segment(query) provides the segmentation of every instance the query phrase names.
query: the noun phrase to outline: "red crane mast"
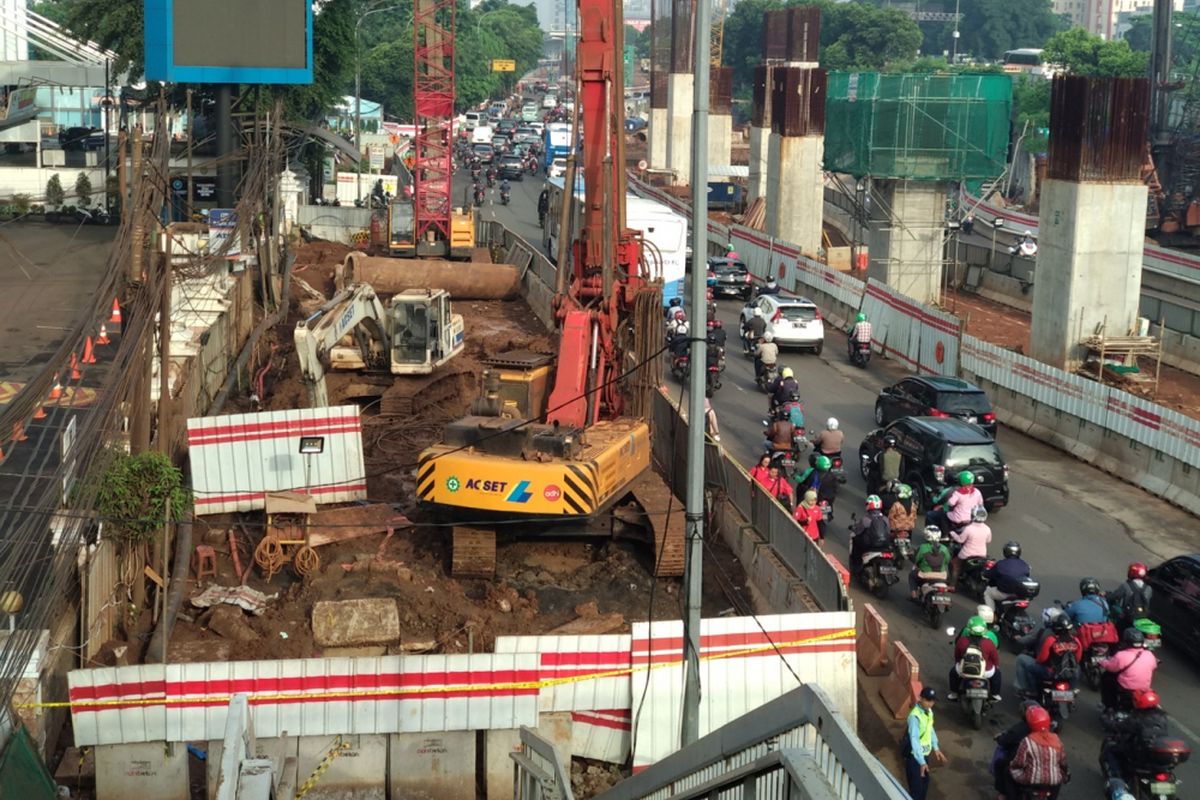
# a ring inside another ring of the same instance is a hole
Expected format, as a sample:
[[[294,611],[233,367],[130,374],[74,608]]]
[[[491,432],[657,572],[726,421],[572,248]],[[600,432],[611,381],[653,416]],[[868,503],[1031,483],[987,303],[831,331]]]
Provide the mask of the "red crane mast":
[[[449,247],[451,228],[451,191],[452,169],[451,127],[454,114],[455,82],[455,0],[414,0],[414,106],[416,133],[414,144],[414,230],[418,254],[440,254],[441,249]]]

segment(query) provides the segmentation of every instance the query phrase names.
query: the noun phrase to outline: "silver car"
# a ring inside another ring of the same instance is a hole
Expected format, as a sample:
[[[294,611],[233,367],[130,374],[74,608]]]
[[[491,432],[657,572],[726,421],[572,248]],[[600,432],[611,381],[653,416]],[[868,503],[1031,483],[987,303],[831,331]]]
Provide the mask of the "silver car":
[[[773,335],[774,342],[782,348],[787,347],[810,349],[818,356],[822,351],[824,342],[824,325],[819,309],[812,301],[802,297],[788,297],[766,294],[753,299],[744,306],[740,315],[743,325],[753,316],[756,308],[761,310],[763,318],[767,321],[766,331]]]

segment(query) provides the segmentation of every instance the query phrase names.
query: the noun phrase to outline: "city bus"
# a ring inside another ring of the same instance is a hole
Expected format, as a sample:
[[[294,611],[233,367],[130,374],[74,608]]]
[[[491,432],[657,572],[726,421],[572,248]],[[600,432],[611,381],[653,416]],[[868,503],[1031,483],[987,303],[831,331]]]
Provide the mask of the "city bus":
[[[1021,73],[1042,74],[1043,70],[1042,49],[1038,48],[1021,48],[1004,52],[1003,69],[1006,73]]]
[[[686,219],[660,202],[641,198],[629,193],[626,200],[626,223],[628,228],[641,231],[648,245],[647,260],[653,270],[657,267],[655,253],[660,264],[663,283],[662,303],[668,305],[670,298],[683,297],[688,239],[688,225]],[[543,244],[550,261],[558,261],[559,231],[565,182],[565,177],[553,177],[546,180],[549,204],[544,224]],[[573,205],[573,218],[568,236],[573,238],[580,230],[584,200],[582,177],[576,180],[576,201]]]

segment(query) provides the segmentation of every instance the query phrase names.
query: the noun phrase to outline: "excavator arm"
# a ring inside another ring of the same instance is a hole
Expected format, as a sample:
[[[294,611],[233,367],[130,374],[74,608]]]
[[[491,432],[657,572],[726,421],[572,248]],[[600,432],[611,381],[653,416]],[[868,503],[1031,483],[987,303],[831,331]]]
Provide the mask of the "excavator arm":
[[[372,364],[386,364],[389,345],[386,310],[371,286],[356,283],[334,297],[309,317],[298,322],[294,332],[294,341],[303,379],[308,389],[312,407],[328,406],[329,402],[324,375],[331,365],[333,348],[348,334],[354,335],[365,366]]]

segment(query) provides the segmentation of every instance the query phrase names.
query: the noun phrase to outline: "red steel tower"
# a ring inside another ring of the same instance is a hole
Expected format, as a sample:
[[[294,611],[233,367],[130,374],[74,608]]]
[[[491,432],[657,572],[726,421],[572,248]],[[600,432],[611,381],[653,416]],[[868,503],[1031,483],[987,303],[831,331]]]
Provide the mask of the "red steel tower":
[[[455,0],[414,0],[414,106],[416,127],[414,176],[415,190],[414,227],[418,255],[446,255],[449,249],[451,223],[452,135],[455,89]]]

